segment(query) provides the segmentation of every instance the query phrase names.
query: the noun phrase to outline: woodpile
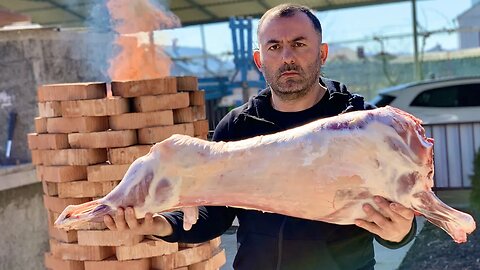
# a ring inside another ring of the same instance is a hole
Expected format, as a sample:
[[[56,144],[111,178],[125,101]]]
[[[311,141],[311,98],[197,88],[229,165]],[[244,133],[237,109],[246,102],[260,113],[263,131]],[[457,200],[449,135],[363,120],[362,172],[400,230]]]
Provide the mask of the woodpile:
[[[208,134],[208,122],[206,118],[205,93],[198,90],[197,77],[165,77],[152,80],[111,82],[111,91],[106,83],[81,83],[48,85],[40,86],[38,90],[39,117],[35,118],[35,133],[28,134],[28,144],[32,154],[32,162],[36,165],[37,177],[43,184],[44,204],[48,212],[48,221],[50,241],[50,252],[45,253],[45,265],[47,269],[78,270],[139,269],[219,269],[225,262],[225,251],[220,249],[220,238],[198,244],[169,243],[150,239],[146,237],[108,230],[103,223],[89,223],[86,230],[75,230],[65,231],[54,228],[53,223],[66,206],[73,204],[79,204],[102,197],[107,194],[120,182],[131,163],[137,158],[146,154],[154,143],[159,142],[174,134],[184,134],[206,139]]]

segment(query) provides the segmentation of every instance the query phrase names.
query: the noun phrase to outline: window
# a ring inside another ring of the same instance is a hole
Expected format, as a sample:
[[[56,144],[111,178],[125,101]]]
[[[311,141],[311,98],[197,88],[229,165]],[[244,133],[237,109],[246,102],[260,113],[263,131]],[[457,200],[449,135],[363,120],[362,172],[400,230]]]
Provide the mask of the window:
[[[376,107],[382,107],[390,104],[395,98],[395,97],[388,95],[381,94],[375,98],[372,102]]]
[[[480,106],[480,84],[469,84],[465,85],[458,85],[452,86],[429,90],[425,91],[421,93],[412,101],[411,106],[426,107],[459,107]]]

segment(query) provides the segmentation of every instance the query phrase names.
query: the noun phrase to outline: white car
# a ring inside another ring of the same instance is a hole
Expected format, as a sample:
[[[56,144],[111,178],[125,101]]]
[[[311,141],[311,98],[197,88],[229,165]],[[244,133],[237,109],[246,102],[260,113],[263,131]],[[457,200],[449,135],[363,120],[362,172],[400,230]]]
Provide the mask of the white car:
[[[461,78],[434,80],[405,84],[392,87],[379,91],[378,95],[370,102],[378,107],[389,105],[406,111],[423,120],[424,124],[440,124],[453,123],[480,122],[480,77],[471,77],[467,78]]]

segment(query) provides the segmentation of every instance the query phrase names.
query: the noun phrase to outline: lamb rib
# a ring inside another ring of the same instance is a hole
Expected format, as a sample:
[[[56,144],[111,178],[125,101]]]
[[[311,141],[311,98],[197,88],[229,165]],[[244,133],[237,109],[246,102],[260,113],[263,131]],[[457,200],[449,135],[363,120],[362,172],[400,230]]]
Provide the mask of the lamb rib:
[[[86,221],[100,221],[104,215],[111,214],[120,207],[133,206],[138,219],[144,217],[147,212],[155,213],[177,209],[184,209],[187,228],[196,221],[195,207],[203,205],[228,206],[271,212],[302,218],[340,224],[353,224],[355,219],[367,218],[361,206],[367,202],[376,207],[372,196],[378,195],[413,209],[444,230],[457,242],[465,242],[468,234],[475,230],[475,222],[471,216],[451,208],[440,201],[431,190],[433,183],[433,139],[426,137],[420,120],[398,109],[389,106],[373,110],[352,112],[333,117],[321,119],[300,127],[273,134],[232,142],[210,142],[182,135],[175,135],[153,146],[148,154],[133,162],[119,185],[102,199],[75,206],[68,206],[55,222],[56,228],[79,229]]]

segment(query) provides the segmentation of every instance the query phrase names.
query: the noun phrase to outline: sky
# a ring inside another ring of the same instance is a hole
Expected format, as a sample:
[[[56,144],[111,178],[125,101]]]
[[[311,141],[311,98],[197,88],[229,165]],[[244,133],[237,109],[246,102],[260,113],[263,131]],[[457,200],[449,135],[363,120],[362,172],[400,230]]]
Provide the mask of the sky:
[[[412,5],[409,1],[397,3],[317,12],[317,16],[321,21],[323,29],[323,41],[333,45],[337,45],[354,49],[358,46],[364,46],[367,53],[380,50],[380,42],[370,41],[364,41],[358,42],[358,40],[370,39],[374,36],[385,36],[412,33]],[[458,27],[456,17],[469,8],[474,0],[418,0],[417,5],[417,17],[419,24],[419,29],[428,30],[436,30],[444,28],[453,28]],[[227,22],[204,25],[206,51],[213,54],[220,54],[233,51],[231,33]],[[171,44],[171,39],[177,39],[178,46],[202,47],[200,26],[192,26],[163,31],[157,35],[163,44]],[[425,46],[427,50],[439,44],[445,49],[454,50],[458,48],[458,35],[454,34],[435,34],[426,39]],[[405,37],[385,40],[385,47],[388,52],[398,54],[408,54],[413,52],[413,41],[411,37]],[[255,19],[253,23],[256,30],[258,20]],[[254,34],[254,47],[256,43],[256,38]],[[423,43],[420,39],[419,46]]]

